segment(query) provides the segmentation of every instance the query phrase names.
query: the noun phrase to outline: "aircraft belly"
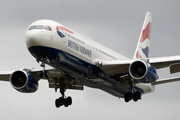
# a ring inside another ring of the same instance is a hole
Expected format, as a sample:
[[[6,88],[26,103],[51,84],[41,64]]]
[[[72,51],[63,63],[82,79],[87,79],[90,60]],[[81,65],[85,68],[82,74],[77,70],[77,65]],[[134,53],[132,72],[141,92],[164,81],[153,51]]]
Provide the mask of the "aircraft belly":
[[[128,92],[129,90],[129,86],[121,86],[121,83],[112,78],[112,77],[104,72],[98,67],[96,67],[96,65],[91,64],[76,57],[68,53],[58,49],[40,46],[33,46],[29,48],[30,53],[35,57],[38,59],[43,59],[41,58],[47,59],[46,64],[48,64],[60,70],[63,74],[71,79],[76,80],[76,81],[89,87],[96,88],[100,89],[109,93],[117,97],[124,97],[124,94]]]

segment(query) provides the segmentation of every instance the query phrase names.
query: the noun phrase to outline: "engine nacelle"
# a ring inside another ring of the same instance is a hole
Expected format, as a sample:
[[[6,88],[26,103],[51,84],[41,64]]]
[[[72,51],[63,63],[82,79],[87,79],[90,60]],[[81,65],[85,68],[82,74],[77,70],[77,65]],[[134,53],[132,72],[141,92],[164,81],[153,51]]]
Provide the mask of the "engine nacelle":
[[[13,72],[10,77],[10,82],[13,88],[20,92],[26,93],[30,93],[35,92],[38,88],[38,83],[33,77],[31,74],[24,71],[19,70],[14,72]]]
[[[129,67],[129,71],[130,75],[133,79],[138,80],[140,82],[146,83],[150,83],[155,81],[159,78],[158,77],[156,70],[148,63],[142,60],[137,60],[132,63],[131,64]]]

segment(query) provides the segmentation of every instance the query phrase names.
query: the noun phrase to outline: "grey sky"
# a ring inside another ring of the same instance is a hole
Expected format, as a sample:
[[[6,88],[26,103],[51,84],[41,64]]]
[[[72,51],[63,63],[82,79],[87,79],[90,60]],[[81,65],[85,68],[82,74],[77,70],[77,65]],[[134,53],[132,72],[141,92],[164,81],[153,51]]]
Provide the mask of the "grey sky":
[[[52,19],[104,45],[129,58],[132,58],[135,50],[145,15],[147,11],[151,12],[153,16],[152,30],[151,35],[151,47],[150,56],[152,57],[176,55],[180,54],[179,40],[180,36],[180,1],[178,0],[169,1],[165,0],[156,0],[146,1],[140,0],[132,1],[112,0],[114,1],[106,0],[53,0],[49,1],[39,0],[33,0],[29,1],[21,0],[12,1],[8,0],[1,0],[0,3],[0,35],[0,55],[1,57],[0,70],[9,70],[23,68],[25,67],[30,68],[38,65],[35,60],[30,54],[27,49],[24,41],[24,37],[27,27],[33,22],[40,19]],[[39,89],[36,93],[28,94],[19,93],[11,87],[10,83],[6,82],[0,82],[0,118],[4,120],[7,119],[17,119],[21,120],[42,119],[46,120],[53,119],[53,120],[60,119],[70,120],[71,119],[84,119],[89,120],[96,119],[107,120],[112,119],[116,120],[118,119],[137,120],[141,119],[150,120],[157,120],[161,119],[165,120],[174,119],[180,119],[179,113],[180,103],[180,97],[179,90],[180,82],[179,82],[157,86],[154,92],[143,96],[141,100],[136,103],[133,102],[125,103],[123,99],[119,99],[108,94],[102,91],[85,87],[85,91],[76,91],[68,90],[66,94],[72,96],[73,100],[73,105],[67,108],[63,107],[57,110],[54,104],[55,99],[59,97],[61,93],[55,93],[53,89],[48,89],[48,81],[40,81]],[[160,78],[175,76],[179,76],[180,74],[170,75],[168,69],[158,70]]]

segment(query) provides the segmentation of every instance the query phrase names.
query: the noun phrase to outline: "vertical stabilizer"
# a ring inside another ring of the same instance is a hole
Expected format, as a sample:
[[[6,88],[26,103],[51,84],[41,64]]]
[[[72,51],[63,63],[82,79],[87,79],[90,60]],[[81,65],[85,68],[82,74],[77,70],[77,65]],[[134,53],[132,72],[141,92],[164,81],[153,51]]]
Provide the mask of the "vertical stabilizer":
[[[143,58],[147,58],[149,57],[150,43],[150,35],[152,20],[152,14],[149,12],[147,12],[145,18],[142,28],[139,38],[135,53],[133,59]]]

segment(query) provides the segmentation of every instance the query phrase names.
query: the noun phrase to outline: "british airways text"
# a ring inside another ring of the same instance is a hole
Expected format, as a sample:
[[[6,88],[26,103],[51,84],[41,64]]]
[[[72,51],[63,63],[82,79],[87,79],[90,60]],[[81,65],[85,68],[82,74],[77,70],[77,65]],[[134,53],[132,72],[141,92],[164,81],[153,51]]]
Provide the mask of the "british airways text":
[[[91,55],[91,50],[84,48],[86,47],[80,46],[80,45],[76,43],[71,41],[72,40],[68,40],[68,47],[69,47],[85,55],[86,55],[91,58],[92,54]]]

